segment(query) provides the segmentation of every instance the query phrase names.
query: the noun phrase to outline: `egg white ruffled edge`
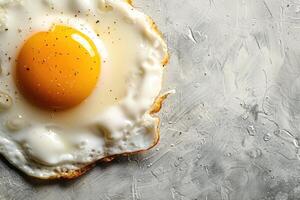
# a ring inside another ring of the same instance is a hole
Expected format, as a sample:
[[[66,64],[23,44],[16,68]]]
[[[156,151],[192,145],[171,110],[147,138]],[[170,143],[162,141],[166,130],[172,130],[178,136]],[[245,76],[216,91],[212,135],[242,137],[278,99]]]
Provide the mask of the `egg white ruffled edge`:
[[[157,41],[156,45],[161,45],[162,51],[164,55],[161,61],[160,66],[161,68],[168,63],[169,55],[167,50],[167,46],[152,19],[146,15],[140,12],[135,9],[130,5],[131,1],[125,0],[127,2],[120,2],[120,0],[101,0],[105,3],[117,9],[122,12],[129,19],[135,22],[135,25],[137,25],[144,29],[146,34],[148,38],[154,40],[152,41]],[[111,161],[115,157],[119,155],[126,155],[141,152],[150,149],[158,143],[160,136],[159,127],[159,123],[160,119],[153,115],[159,111],[164,100],[168,95],[169,93],[159,96],[161,89],[162,82],[162,78],[161,78],[157,88],[149,96],[154,97],[151,108],[145,112],[143,118],[146,118],[154,123],[153,132],[153,139],[151,144],[147,148],[141,149],[134,151],[128,152],[114,153],[105,157],[98,159],[101,161]],[[14,165],[19,169],[31,176],[42,179],[73,178],[77,177],[89,170],[94,165],[96,161],[89,163],[77,165],[75,166],[71,164],[66,164],[62,170],[54,173],[53,174],[51,170],[46,176],[45,172],[41,173],[37,173],[31,170],[29,166],[22,166],[24,167],[17,166],[17,162],[15,162],[11,159],[8,159],[9,162]],[[24,163],[29,163],[25,160],[27,160],[20,150],[18,146],[7,139],[1,137],[0,142],[5,145],[1,145],[0,152],[4,157],[9,158],[15,157],[18,159],[23,159]],[[12,155],[11,152],[18,152]],[[7,148],[4,150],[3,148]]]

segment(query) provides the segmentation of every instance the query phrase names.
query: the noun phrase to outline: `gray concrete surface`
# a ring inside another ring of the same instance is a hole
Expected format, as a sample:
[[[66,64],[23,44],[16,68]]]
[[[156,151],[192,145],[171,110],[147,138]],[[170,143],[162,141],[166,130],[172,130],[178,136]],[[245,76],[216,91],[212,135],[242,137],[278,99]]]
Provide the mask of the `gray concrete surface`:
[[[168,99],[162,111],[161,142],[157,147],[148,153],[127,158],[120,158],[110,164],[100,164],[93,170],[84,176],[73,181],[43,182],[31,180],[14,170],[4,161],[0,162],[0,199],[45,200],[72,199],[99,200],[217,200],[300,200],[300,45],[300,1],[294,0],[136,0],[134,5],[154,18],[164,34],[170,48],[171,60],[166,73],[164,91],[176,88],[177,93]]]

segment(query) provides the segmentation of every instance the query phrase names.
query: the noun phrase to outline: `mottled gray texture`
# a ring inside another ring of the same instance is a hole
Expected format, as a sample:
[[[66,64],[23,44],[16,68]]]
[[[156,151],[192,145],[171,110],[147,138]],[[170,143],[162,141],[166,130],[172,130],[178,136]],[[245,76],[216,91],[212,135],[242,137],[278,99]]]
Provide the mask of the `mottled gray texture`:
[[[100,164],[93,170],[84,176],[73,181],[43,182],[31,180],[9,167],[5,161],[0,162],[0,199],[40,199],[51,200],[61,199],[144,200],[203,200],[300,200],[300,35],[300,2],[295,0],[136,0],[135,6],[153,17],[164,34],[170,48],[171,60],[166,72],[164,91],[176,88],[177,92],[168,99],[161,113],[162,121],[161,134],[162,138],[159,146],[148,153],[127,158],[120,158],[110,164]]]

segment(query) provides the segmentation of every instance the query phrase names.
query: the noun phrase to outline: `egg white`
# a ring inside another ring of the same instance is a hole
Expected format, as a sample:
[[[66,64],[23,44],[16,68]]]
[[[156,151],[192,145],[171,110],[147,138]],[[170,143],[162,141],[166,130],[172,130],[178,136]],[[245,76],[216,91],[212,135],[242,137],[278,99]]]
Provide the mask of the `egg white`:
[[[3,24],[4,29],[0,29],[0,57],[1,61],[0,92],[11,98],[12,104],[8,105],[5,99],[0,97],[0,153],[4,155],[8,161],[24,172],[31,176],[42,178],[60,177],[65,173],[82,168],[100,159],[114,155],[139,151],[147,149],[157,143],[159,137],[157,128],[158,120],[149,113],[151,108],[161,89],[163,69],[162,62],[167,57],[167,48],[160,36],[153,28],[147,16],[131,7],[128,3],[118,0],[32,0],[14,1],[0,2],[0,25]],[[18,92],[13,77],[14,60],[25,39],[35,32],[49,30],[53,24],[61,24],[73,27],[88,35],[95,43],[102,58],[101,75],[93,94],[77,107],[68,111],[54,112],[44,111],[28,103]]]

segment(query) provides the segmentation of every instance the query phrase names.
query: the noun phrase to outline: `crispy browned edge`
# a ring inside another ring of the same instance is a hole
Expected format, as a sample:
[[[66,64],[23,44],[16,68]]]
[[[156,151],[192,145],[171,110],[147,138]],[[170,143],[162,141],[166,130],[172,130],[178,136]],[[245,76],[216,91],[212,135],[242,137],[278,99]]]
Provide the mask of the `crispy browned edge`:
[[[160,122],[160,118],[154,115],[160,111],[162,107],[164,101],[168,96],[170,94],[163,94],[165,95],[158,96],[156,99],[149,112],[156,120],[156,123],[157,137],[152,146],[147,149],[145,149],[133,152],[127,152],[120,154],[115,155],[106,157],[99,160],[97,161],[100,162],[109,162],[115,159],[116,157],[121,156],[126,156],[130,155],[144,152],[151,149],[158,144],[158,143],[160,139],[160,128],[159,126]],[[68,172],[58,174],[58,175],[50,177],[45,179],[49,180],[58,179],[73,179],[78,177],[84,174],[91,169],[96,165],[96,161],[95,163],[90,164],[83,167],[77,170],[73,170]],[[148,20],[153,30],[162,38],[164,38],[162,34],[159,30],[155,22],[148,15]],[[163,59],[162,62],[162,66],[164,67],[168,64],[170,57],[168,52]],[[125,3],[126,2],[132,6],[133,0],[125,0]]]
[[[99,160],[98,162],[109,162],[115,159],[116,157],[121,156],[128,156],[134,154],[141,153],[151,149],[152,148],[157,145],[160,139],[160,128],[159,126],[160,122],[160,118],[154,115],[160,111],[162,107],[164,101],[168,96],[170,94],[164,94],[166,95],[159,96],[154,103],[151,108],[149,113],[156,118],[156,126],[157,134],[156,132],[157,137],[153,144],[149,148],[133,152],[127,152],[120,154],[115,155],[106,157]],[[70,172],[61,173],[55,176],[50,177],[45,179],[51,180],[54,179],[73,179],[78,177],[84,174],[91,169],[97,164],[93,163],[91,164],[83,167],[77,170],[69,171]]]
[[[149,23],[154,31],[162,38],[163,38],[163,34],[161,32],[158,28],[156,24],[151,17],[147,16]],[[167,52],[165,56],[162,61],[162,65],[165,66],[169,63],[170,56],[168,52]]]
[[[133,0],[126,0],[124,1],[131,5],[133,5]]]

